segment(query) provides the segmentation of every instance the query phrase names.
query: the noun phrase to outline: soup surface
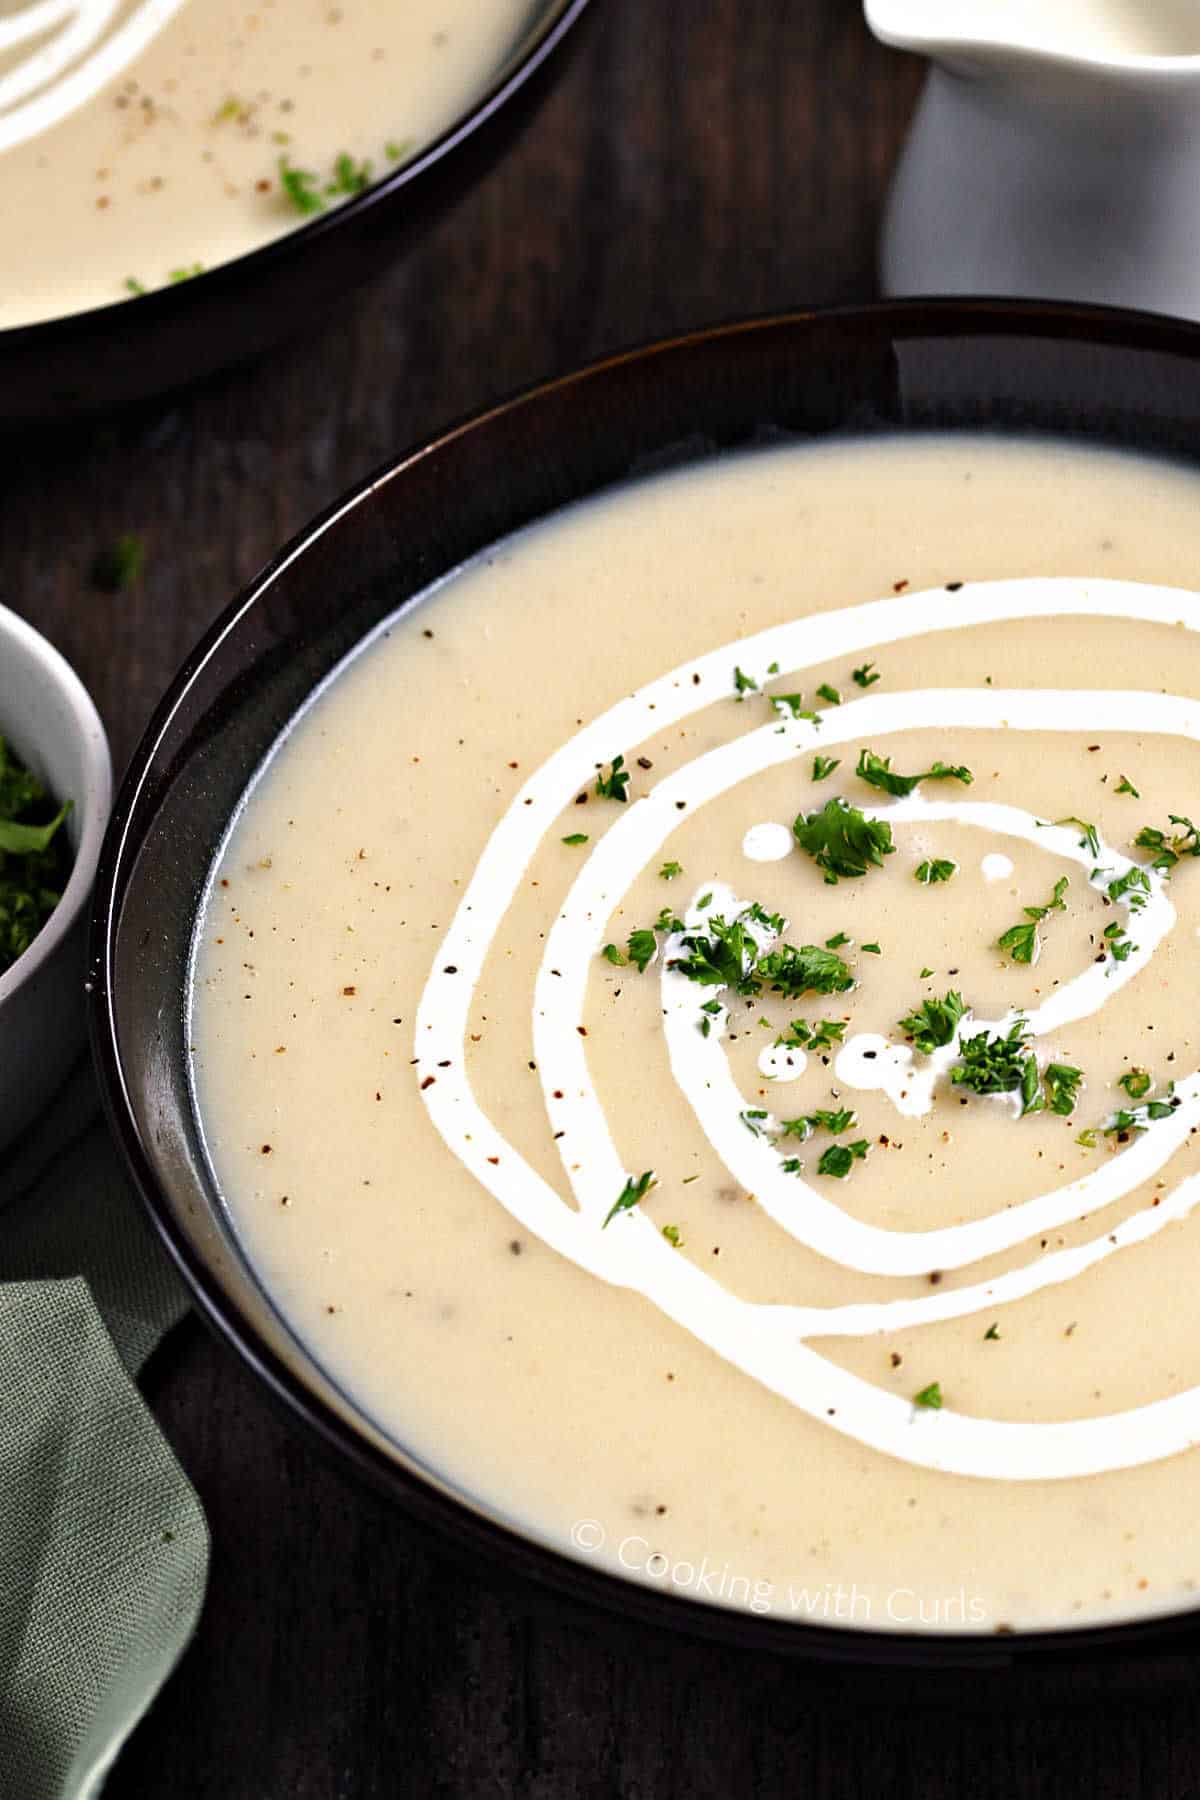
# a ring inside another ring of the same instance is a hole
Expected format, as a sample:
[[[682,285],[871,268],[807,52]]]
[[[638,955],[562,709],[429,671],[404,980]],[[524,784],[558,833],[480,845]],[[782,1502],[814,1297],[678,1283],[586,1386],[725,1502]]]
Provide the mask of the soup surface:
[[[1200,1344],[1194,1328],[1200,1102],[1194,997],[1200,966],[1200,837],[1190,823],[1200,771],[1200,609],[1187,589],[1200,559],[1200,482],[1183,468],[1047,443],[961,437],[850,442],[716,460],[599,498],[497,546],[377,633],[303,712],[254,783],[223,848],[197,929],[191,1015],[197,1101],[215,1171],[248,1254],[293,1329],[365,1414],[495,1514],[573,1554],[695,1599],[849,1627],[981,1631],[1109,1620],[1192,1604],[1200,1547]]]
[[[0,285],[0,330],[131,298],[252,251],[339,202],[417,151],[460,116],[500,67],[532,14],[531,0],[414,0],[382,8],[363,0],[259,0],[248,6],[229,0],[95,0],[0,0],[0,168],[9,278]]]

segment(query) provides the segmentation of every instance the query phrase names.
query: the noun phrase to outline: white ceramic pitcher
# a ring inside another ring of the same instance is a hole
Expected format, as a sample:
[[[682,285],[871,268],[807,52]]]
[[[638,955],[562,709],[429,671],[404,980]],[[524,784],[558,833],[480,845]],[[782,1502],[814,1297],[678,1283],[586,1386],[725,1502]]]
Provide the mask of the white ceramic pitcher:
[[[881,276],[890,294],[967,293],[1103,301],[1200,318],[1200,0],[864,0],[867,23],[881,41],[931,57],[931,69],[891,191],[881,242]]]

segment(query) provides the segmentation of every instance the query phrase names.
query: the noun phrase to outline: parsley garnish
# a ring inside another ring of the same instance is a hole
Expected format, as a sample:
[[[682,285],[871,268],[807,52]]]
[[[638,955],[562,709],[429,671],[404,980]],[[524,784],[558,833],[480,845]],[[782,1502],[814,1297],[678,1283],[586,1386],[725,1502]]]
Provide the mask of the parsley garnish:
[[[646,968],[656,957],[658,946],[654,929],[642,928],[633,931],[628,940],[628,948],[629,958],[637,968],[639,973],[644,973]]]
[[[1105,1135],[1119,1135],[1145,1130],[1149,1123],[1169,1118],[1179,1105],[1179,1101],[1173,1098],[1169,1101],[1152,1100],[1132,1110],[1118,1110],[1101,1129]]]
[[[1061,826],[1073,825],[1079,828],[1083,835],[1079,842],[1079,848],[1087,848],[1092,856],[1099,856],[1099,837],[1094,825],[1077,817],[1070,815],[1053,821],[1054,825]]]
[[[621,952],[616,945],[611,942],[605,945],[601,953],[604,958],[614,966],[625,966],[628,959]],[[639,972],[644,972],[644,964],[639,964]]]
[[[821,722],[819,714],[814,711],[802,709],[801,703],[803,698],[802,693],[768,695],[767,697],[777,712],[786,707],[794,719],[803,719],[819,726]]]
[[[1036,1059],[1026,1045],[1025,1019],[1018,1017],[1004,1035],[982,1032],[961,1041],[959,1047],[962,1060],[951,1072],[952,1084],[966,1087],[980,1095],[996,1094],[1021,1091],[1021,1114],[1038,1109],[1040,1091]]]
[[[958,866],[953,860],[943,859],[921,861],[915,872],[915,878],[920,884],[927,885],[948,882],[956,873]]]
[[[128,293],[136,297],[144,295],[147,291],[146,286],[140,281],[132,276],[126,278],[124,285]]]
[[[668,861],[662,865],[659,871],[659,877],[664,880],[671,881],[683,873],[682,866],[678,861]]]
[[[1139,1101],[1147,1095],[1153,1083],[1153,1079],[1149,1071],[1139,1066],[1134,1066],[1118,1079],[1118,1085],[1122,1087],[1130,1098]]]
[[[748,995],[758,992],[760,984],[754,977],[755,964],[758,958],[758,943],[740,916],[729,923],[722,915],[713,915],[705,923],[705,931],[685,934],[681,946],[689,954],[674,959],[670,966],[700,985],[731,986],[738,993]]]
[[[850,937],[843,931],[839,932],[825,940],[825,948],[833,950],[839,949],[852,941]]]
[[[676,1249],[681,1249],[685,1246],[678,1226],[674,1224],[664,1224],[661,1229],[663,1237]]]
[[[823,683],[816,690],[817,695],[832,705],[841,705],[841,694],[828,683]]]
[[[403,140],[390,140],[386,142],[384,148],[385,154],[391,162],[397,162],[401,160],[411,151],[415,140],[410,138]]]
[[[1145,906],[1150,890],[1150,882],[1145,869],[1133,864],[1122,877],[1114,878],[1107,886],[1108,898],[1115,903],[1123,899],[1131,912],[1139,911]]]
[[[580,833],[572,833],[562,838],[561,841],[565,846],[577,846],[585,843],[589,841],[588,834]]]
[[[1117,963],[1124,962],[1137,947],[1128,937],[1125,927],[1118,921],[1112,921],[1103,931],[1103,947]]]
[[[847,1145],[837,1144],[828,1146],[822,1153],[817,1166],[817,1173],[843,1179],[848,1175],[855,1161],[865,1159],[870,1147],[867,1139],[859,1139]]]
[[[743,672],[739,667],[735,666],[733,674],[735,691],[739,699],[744,699],[747,692],[757,692],[759,685],[757,681]]]
[[[818,1109],[812,1113],[787,1121],[781,1121],[781,1135],[794,1136],[805,1140],[820,1128],[834,1135],[838,1135],[852,1128],[857,1122],[854,1110],[842,1109],[834,1111]]]
[[[853,679],[859,687],[865,689],[880,679],[880,675],[874,671],[875,665],[871,662],[867,662],[851,671]]]
[[[286,155],[282,155],[278,164],[281,187],[286,198],[297,212],[306,215],[324,210],[324,202],[317,188],[318,178],[314,172],[297,168],[292,165]]]
[[[1066,904],[1063,896],[1069,884],[1069,878],[1064,876],[1056,881],[1051,900],[1043,906],[1027,906],[1023,908],[1028,923],[1019,924],[1004,932],[997,941],[996,947],[1009,952],[1013,961],[1022,964],[1031,964],[1036,958],[1040,946],[1036,926],[1052,911],[1066,911]]]
[[[924,1000],[920,1008],[899,1021],[899,1029],[907,1036],[912,1038],[917,1049],[927,1054],[950,1043],[967,1009],[960,993],[951,989],[941,1001],[931,998]]]
[[[847,1022],[840,1020],[821,1020],[810,1027],[805,1020],[796,1020],[790,1024],[786,1033],[776,1038],[774,1047],[802,1048],[817,1053],[830,1049],[843,1040]]]
[[[814,782],[827,778],[840,764],[841,759],[816,755],[813,762],[812,777]]]
[[[827,994],[843,992],[853,986],[854,978],[842,958],[829,950],[813,945],[794,946],[784,945],[760,958],[755,965],[755,975],[768,983],[772,991],[781,993],[790,998],[798,998],[808,992]]]
[[[1169,814],[1169,823],[1182,828],[1179,832],[1171,833],[1149,827],[1143,827],[1134,839],[1135,845],[1155,852],[1150,865],[1167,876],[1184,856],[1200,857],[1200,833],[1190,819],[1184,816]]]
[[[628,797],[625,791],[630,781],[630,773],[624,769],[624,758],[622,754],[618,754],[611,759],[608,775],[602,769],[596,780],[595,789],[597,796],[625,803]]]
[[[998,1341],[1000,1338],[997,1323],[992,1323],[984,1335],[984,1341]]]
[[[866,942],[861,945],[862,952],[878,955],[882,954],[880,945],[875,942]]]
[[[603,1222],[602,1229],[606,1227],[616,1215],[627,1212],[641,1201],[656,1183],[653,1171],[645,1171],[637,1180],[627,1179],[621,1193],[610,1209]]]
[[[829,799],[823,808],[808,815],[799,814],[792,827],[800,849],[806,850],[824,871],[827,884],[835,884],[838,879],[863,876],[871,866],[881,867],[884,856],[895,851],[890,827],[884,820],[871,820],[844,799],[838,797]]]
[[[170,270],[168,278],[172,284],[178,284],[194,278],[204,273],[204,264],[197,262],[191,265],[183,266]]]
[[[1075,1108],[1083,1072],[1072,1066],[1052,1062],[1047,1064],[1042,1076],[1045,1094],[1045,1103],[1049,1111],[1059,1116],[1068,1117]],[[1032,1105],[1024,1110],[1030,1111],[1041,1110],[1040,1106]]]
[[[369,185],[371,173],[371,163],[365,160],[357,164],[348,153],[342,152],[335,160],[333,178],[326,186],[326,194],[330,195],[359,193]]]
[[[974,780],[971,771],[964,766],[949,766],[938,760],[927,770],[912,776],[902,776],[891,771],[891,758],[880,757],[868,748],[861,749],[855,773],[863,781],[896,797],[908,797],[921,781],[927,779],[953,779],[968,785]]]
[[[914,1395],[913,1406],[934,1410],[940,1410],[943,1406],[943,1397],[939,1381],[934,1381]]]
[[[1128,794],[1133,797],[1140,798],[1140,792],[1129,781],[1122,773],[1119,783],[1114,791],[1119,794]]]

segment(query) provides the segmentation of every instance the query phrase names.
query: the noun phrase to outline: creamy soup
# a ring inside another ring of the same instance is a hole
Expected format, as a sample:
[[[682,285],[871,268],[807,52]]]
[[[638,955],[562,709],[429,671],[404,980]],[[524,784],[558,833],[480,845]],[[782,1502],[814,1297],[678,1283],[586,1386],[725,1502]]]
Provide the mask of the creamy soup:
[[[721,459],[596,499],[494,548],[374,636],[303,713],[255,781],[222,850],[197,931],[191,1013],[197,1099],[215,1172],[248,1256],[299,1338],[370,1418],[490,1511],[570,1554],[694,1600],[849,1627],[986,1631],[1118,1619],[1192,1604],[1200,1562],[1200,1351],[1192,1300],[1200,1237],[1200,1056],[1194,999],[1200,967],[1200,607],[1187,587],[1200,563],[1200,484],[1191,472],[1126,456],[979,438],[854,442]]]
[[[382,9],[366,0],[252,0],[60,0],[0,0],[0,179],[8,267],[0,292],[0,329],[129,299],[255,249],[342,200],[412,155],[458,117],[500,67],[534,12],[529,0],[409,0]]]

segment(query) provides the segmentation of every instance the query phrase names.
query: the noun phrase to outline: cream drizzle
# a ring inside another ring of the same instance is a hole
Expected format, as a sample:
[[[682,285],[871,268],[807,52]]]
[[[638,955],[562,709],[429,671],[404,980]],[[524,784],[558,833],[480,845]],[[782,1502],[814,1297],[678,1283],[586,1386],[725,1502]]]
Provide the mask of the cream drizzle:
[[[0,76],[0,152],[35,137],[93,99],[105,85],[127,70],[186,0],[140,0],[120,28],[110,32],[111,21],[120,9],[120,0],[35,0],[0,19],[0,55],[10,54],[31,41],[38,45]]]
[[[922,727],[1160,733],[1200,742],[1200,704],[1179,696],[1117,691],[949,689],[865,696],[809,720],[778,720],[701,756],[626,808],[597,842],[549,931],[532,1001],[535,1053],[575,1210],[532,1169],[478,1107],[465,1070],[465,1041],[471,997],[496,930],[541,837],[616,745],[633,745],[729,692],[729,668],[777,664],[788,672],[916,635],[1000,620],[1047,616],[1134,618],[1192,629],[1197,598],[1187,592],[1128,583],[1047,579],[928,591],[791,621],[707,654],[639,690],[585,727],[528,779],[492,834],[440,949],[417,1012],[417,1075],[431,1119],[449,1147],[516,1219],[580,1267],[643,1294],[708,1346],[804,1412],[872,1447],[921,1466],[1001,1479],[1054,1479],[1131,1466],[1173,1454],[1200,1439],[1200,1390],[1194,1389],[1107,1417],[1029,1424],[975,1418],[944,1409],[929,1430],[914,1431],[913,1407],[808,1350],[801,1337],[891,1327],[897,1305],[921,1321],[942,1316],[937,1307],[993,1304],[1074,1274],[1120,1246],[1187,1214],[1195,1200],[1194,1178],[1101,1239],[975,1288],[861,1309],[767,1307],[740,1300],[664,1242],[648,1217],[635,1210],[603,1231],[602,1220],[630,1172],[616,1149],[588,1074],[582,1024],[588,980],[612,910],[679,821],[678,801],[689,813],[746,777],[815,748]],[[1160,1169],[1200,1116],[1200,1076],[1177,1083],[1177,1111],[1090,1174],[999,1215],[939,1232],[893,1233],[862,1225],[793,1177],[786,1212],[772,1200],[764,1157],[778,1161],[769,1141],[743,1131],[736,1160],[755,1158],[755,1180],[747,1183],[777,1223],[820,1251],[861,1269],[892,1275],[955,1267],[1112,1203]],[[1126,963],[1091,967],[1028,1016],[1036,1035],[1088,1014],[1143,967],[1175,917],[1160,883],[1153,878],[1149,903],[1137,917],[1138,948]],[[716,1030],[706,1039],[695,1029],[696,989],[664,966],[665,1032],[675,1065],[682,1011],[670,983],[687,986],[692,1039],[682,1059],[689,1082],[700,1069],[706,1085],[702,1129],[741,1107]],[[1025,836],[1031,815],[985,803],[930,803],[917,796],[886,810],[889,819],[949,817],[1000,830],[999,814],[1015,814]],[[1089,867],[1070,828],[1050,827],[1036,841]],[[1110,851],[1103,856],[1107,880],[1130,865]]]

